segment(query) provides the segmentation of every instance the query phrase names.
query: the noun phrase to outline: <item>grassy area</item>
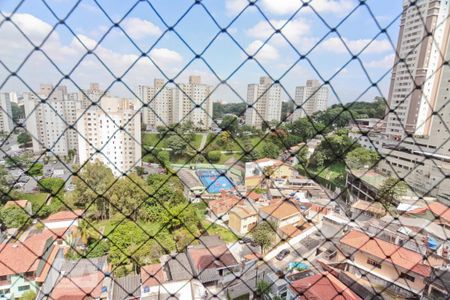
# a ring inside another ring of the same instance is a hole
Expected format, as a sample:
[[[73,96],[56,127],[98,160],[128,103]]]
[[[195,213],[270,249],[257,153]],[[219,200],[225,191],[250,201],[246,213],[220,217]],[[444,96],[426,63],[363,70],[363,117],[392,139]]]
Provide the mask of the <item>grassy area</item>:
[[[33,203],[33,205],[42,206],[45,202],[50,194],[37,192],[35,193],[24,193],[16,192],[18,193],[14,193],[14,197],[19,200],[22,199],[27,200]]]
[[[216,235],[220,236],[221,239],[226,242],[234,242],[238,240],[237,236],[231,231],[221,226],[216,224],[212,224],[205,220],[201,222],[203,223],[204,228],[208,228],[207,231],[209,235]]]
[[[326,167],[326,168],[311,169],[307,170],[312,174],[322,178],[331,182],[338,186],[343,186],[345,183],[345,178],[346,168],[344,163],[340,162],[339,163],[335,163]]]

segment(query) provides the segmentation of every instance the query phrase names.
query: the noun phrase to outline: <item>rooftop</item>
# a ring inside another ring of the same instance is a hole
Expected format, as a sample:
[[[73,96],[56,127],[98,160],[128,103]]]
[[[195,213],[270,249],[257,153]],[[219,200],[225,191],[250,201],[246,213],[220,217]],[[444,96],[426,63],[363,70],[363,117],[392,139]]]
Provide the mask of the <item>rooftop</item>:
[[[380,202],[370,202],[362,200],[357,200],[357,201],[353,203],[351,207],[355,209],[372,213],[378,215],[383,215],[387,212],[386,211]]]
[[[38,270],[38,266],[42,261],[45,265],[47,262],[38,258],[40,256],[44,255],[51,247],[50,239],[54,237],[53,233],[48,230],[44,230],[43,232],[29,236],[23,241],[18,241],[14,243],[9,243],[2,245],[0,253],[0,276],[18,274],[28,272],[34,272]]]
[[[296,294],[302,295],[302,299],[307,299],[314,300],[312,299],[331,300],[357,300],[362,299],[357,295],[349,288],[329,272],[321,273],[306,277],[292,282],[289,287],[292,292]]]
[[[163,269],[163,266],[160,264],[153,264],[151,265],[143,266],[140,273],[141,281],[142,285],[151,287],[152,286],[156,286],[168,280],[167,276]]]
[[[245,218],[251,217],[257,215],[256,209],[250,206],[239,205],[234,207],[230,210],[230,214],[232,212],[234,213],[242,219]]]
[[[197,274],[201,273],[205,270],[215,268],[222,268],[237,265],[238,263],[234,257],[225,244],[211,247],[195,247],[188,248],[188,255],[192,263],[193,267]]]
[[[18,206],[22,208],[26,208],[26,207],[30,202],[27,200],[11,200],[6,202],[5,207],[8,206]]]
[[[114,281],[112,295],[112,299],[124,299],[122,300],[131,299],[139,299],[141,293],[140,286],[140,275],[132,273],[124,277],[118,278],[117,277]]]
[[[299,209],[296,206],[289,202],[283,201],[278,201],[270,205],[260,208],[260,211],[264,212],[264,213],[273,217],[280,220],[285,219],[300,213]]]
[[[339,240],[343,244],[376,257],[407,270],[414,272],[425,277],[429,276],[431,272],[430,266],[423,263],[423,258],[421,254],[394,244],[385,241],[378,238],[369,236],[365,233],[356,230],[352,230]]]
[[[46,219],[45,218],[44,223],[47,222],[59,221],[66,220],[71,220],[76,219],[82,217],[83,213],[83,210],[76,210],[72,211],[61,211],[51,215]]]

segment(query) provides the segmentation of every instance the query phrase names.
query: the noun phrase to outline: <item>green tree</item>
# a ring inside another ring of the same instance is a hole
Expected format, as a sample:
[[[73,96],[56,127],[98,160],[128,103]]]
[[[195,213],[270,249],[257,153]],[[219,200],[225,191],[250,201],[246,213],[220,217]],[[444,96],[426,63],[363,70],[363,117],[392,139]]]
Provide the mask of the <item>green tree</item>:
[[[35,300],[37,295],[36,294],[34,291],[30,290],[29,290],[25,292],[24,292],[21,297],[20,300]]]
[[[17,143],[22,146],[24,146],[30,143],[32,139],[31,138],[30,134],[29,134],[25,132],[21,132],[17,137]]]
[[[27,175],[34,177],[42,176],[43,174],[43,164],[39,163],[35,163],[31,165],[31,166],[26,172]]]
[[[239,121],[237,116],[229,114],[224,116],[220,125],[220,128],[225,131],[228,131],[233,134],[237,132],[239,127]]]
[[[274,230],[275,226],[267,221],[264,221],[260,223],[251,231],[251,235],[253,239],[257,244],[261,246],[263,253],[267,248],[271,246],[274,241],[275,236],[275,232]]]
[[[349,167],[353,169],[359,169],[363,168],[370,169],[378,162],[380,158],[379,154],[375,151],[370,150],[363,147],[358,147],[347,154],[346,158],[346,162]]]
[[[138,208],[145,202],[148,197],[149,188],[147,186],[146,182],[136,174],[133,173],[121,178],[115,182],[107,193],[107,197],[108,201],[111,206],[110,213],[119,213],[122,215],[129,216],[134,221],[136,221],[140,210]]]
[[[347,131],[341,130],[327,136],[321,142],[317,147],[314,152],[310,159],[310,163],[313,167],[317,167],[322,166],[325,164],[331,164],[343,162],[347,154],[348,153],[357,147],[357,146],[348,135]]]
[[[17,103],[11,102],[12,114],[12,118],[14,122],[16,122],[20,119],[25,117],[25,113],[24,106],[19,106]]]
[[[287,126],[287,129],[290,134],[289,136],[295,136],[299,138],[299,142],[306,142],[316,136],[320,132],[322,131],[324,127],[323,123],[319,122],[315,122],[305,117],[304,118],[300,118],[295,121]]]
[[[14,206],[10,205],[12,206],[7,206],[2,208],[0,211],[0,220],[9,228],[20,228],[25,225],[31,221],[29,216],[26,211],[22,208],[17,206]]]
[[[40,180],[39,179],[38,185],[41,191],[55,195],[63,192],[64,190],[65,181],[61,178],[44,178]]]
[[[22,154],[21,154],[13,156],[9,156],[5,158],[6,165],[9,167],[12,167],[24,169],[30,168],[28,167],[31,166],[31,158],[28,153],[24,153]]]
[[[306,146],[301,146],[301,147],[295,155],[296,159],[297,157],[298,163],[302,166],[307,166],[308,162],[308,158],[309,154],[308,149]]]
[[[263,158],[264,157],[273,158],[275,159],[276,157],[277,159],[280,154],[280,149],[276,144],[266,141],[268,142],[265,142],[261,149],[258,151],[259,155],[259,157]]]
[[[90,162],[83,166],[78,173],[78,177],[75,177],[73,180],[75,187],[74,193],[72,193],[72,198],[73,202],[76,206],[84,208],[88,206],[93,202],[95,205],[96,212],[100,218],[105,218],[109,216],[108,207],[108,199],[105,198],[106,193],[110,188],[115,179],[111,170],[97,159],[95,162]]]
[[[221,152],[219,151],[211,151],[209,152],[208,153],[208,159],[210,163],[216,163],[220,161],[221,156]]]
[[[175,135],[171,135],[166,141],[167,147],[168,147],[172,149],[172,153],[177,156],[186,154],[187,146],[187,144],[185,140],[177,134],[173,134]]]
[[[255,295],[255,299],[264,299],[269,296],[270,292],[271,285],[266,281],[262,280],[258,280],[260,281],[257,281]]]
[[[386,209],[390,209],[388,208],[395,203],[396,199],[406,193],[408,187],[406,183],[400,179],[393,177],[387,177],[384,181],[378,190],[377,197]]]

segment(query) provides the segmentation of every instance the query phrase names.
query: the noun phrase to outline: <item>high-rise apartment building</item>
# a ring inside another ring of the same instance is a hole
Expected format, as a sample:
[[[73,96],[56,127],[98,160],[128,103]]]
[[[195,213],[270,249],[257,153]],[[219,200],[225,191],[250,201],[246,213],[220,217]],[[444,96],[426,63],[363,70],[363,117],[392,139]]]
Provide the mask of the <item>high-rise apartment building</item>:
[[[386,122],[386,136],[382,152],[386,157],[379,165],[379,169],[386,173],[404,178],[416,191],[450,201],[450,145],[449,139],[450,113],[450,66],[444,63],[450,59],[450,33],[449,2],[444,0],[417,0],[413,6],[409,0],[402,3],[404,8],[401,20],[397,49],[398,56],[393,69],[388,99],[389,107],[392,111],[387,113]]]
[[[3,134],[9,134],[14,128],[12,117],[12,113],[11,102],[17,101],[17,97],[15,93],[2,92],[4,93],[0,93],[0,133]]]
[[[261,77],[259,84],[249,84],[247,91],[247,104],[251,106],[247,108],[245,116],[245,123],[250,126],[261,128],[263,124],[273,121],[279,122],[281,119],[282,102],[281,97],[281,86],[278,84],[274,84],[272,80],[268,77]]]
[[[143,112],[144,123],[150,128],[154,129],[159,126],[167,127],[168,125],[173,124],[173,105],[174,89],[168,87],[163,79],[154,79],[154,86],[139,86],[139,93],[141,98],[144,103],[147,103],[148,106]]]
[[[69,150],[77,150],[78,136],[75,129],[76,116],[77,110],[81,105],[76,93],[68,94],[66,86],[59,86],[55,88],[51,85],[41,85],[39,93],[37,94],[29,92],[23,94],[25,111],[26,123],[25,121],[26,128],[32,138],[33,150],[36,153],[40,153],[48,149],[55,155],[62,156],[66,156]]]
[[[78,92],[78,98],[80,99],[83,108],[88,108],[91,104],[96,102],[100,100],[101,97],[105,96],[109,96],[109,92],[101,89],[99,84],[97,83],[90,83],[89,87],[88,89],[84,89]]]
[[[294,121],[302,117],[310,116],[319,111],[324,111],[327,109],[329,89],[325,86],[321,85],[318,80],[307,80],[306,86],[300,86],[296,87],[294,100],[296,107],[298,106],[300,107],[295,109],[291,117],[292,121]]]
[[[212,120],[212,101],[210,95],[213,87],[202,83],[200,76],[190,76],[188,83],[177,83],[175,87],[168,87],[162,79],[155,79],[154,86],[139,86],[139,93],[143,102],[148,104],[148,108],[144,112],[144,122],[149,128],[153,129],[159,126],[166,126],[183,122],[192,122],[195,127],[202,129],[207,129],[211,126]]]
[[[87,109],[79,108],[78,113],[79,120],[77,123],[77,130],[79,131],[78,148],[79,159],[81,164],[87,161],[99,160],[109,167],[115,175],[119,176],[123,174],[131,171],[136,167],[141,165],[141,122],[140,115],[136,107],[135,101],[132,100],[106,96],[101,98],[100,102],[100,106],[92,106]]]
[[[442,74],[445,70],[441,67],[447,52],[449,37],[449,2],[444,0],[417,0],[413,6],[410,0],[404,0],[397,47],[398,56],[396,57],[391,79],[391,83],[388,98],[390,107],[394,112],[388,114],[387,121],[386,133],[394,138],[400,139],[409,134],[428,136],[431,130],[432,115],[437,103],[439,87],[442,82]],[[428,35],[429,31],[433,35]]]

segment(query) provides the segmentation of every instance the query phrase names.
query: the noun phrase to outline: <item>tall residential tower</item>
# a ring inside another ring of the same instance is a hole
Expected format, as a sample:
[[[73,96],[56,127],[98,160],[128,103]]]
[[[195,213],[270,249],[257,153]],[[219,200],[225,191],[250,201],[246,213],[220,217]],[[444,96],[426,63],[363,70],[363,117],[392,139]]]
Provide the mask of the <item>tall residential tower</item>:
[[[404,177],[413,189],[423,194],[437,196],[450,202],[450,144],[449,140],[450,114],[450,66],[444,63],[450,61],[450,33],[449,4],[447,0],[417,0],[413,6],[410,1],[404,0],[403,5],[403,12],[401,20],[397,49],[398,56],[393,69],[388,99],[390,110],[386,118],[386,137],[382,151],[385,158],[379,165],[379,169],[385,173],[398,177]]]
[[[212,123],[212,101],[210,95],[213,87],[202,83],[200,76],[190,76],[188,83],[178,83],[174,86],[169,87],[167,83],[162,79],[154,79],[154,86],[139,86],[139,94],[143,102],[148,104],[148,108],[146,108],[143,114],[144,118],[144,122],[150,129],[154,129],[159,126],[166,126],[182,122],[192,122],[195,127],[202,129],[208,129]]]
[[[295,105],[301,107],[295,109],[292,115],[292,120],[294,121],[301,117],[310,116],[319,111],[324,111],[327,109],[328,97],[329,92],[328,87],[321,85],[318,80],[307,80],[306,86],[300,86],[296,87],[295,96]]]
[[[246,109],[245,122],[246,124],[261,129],[263,124],[273,121],[279,122],[281,119],[282,102],[281,97],[281,88],[280,84],[274,84],[272,80],[268,77],[261,77],[259,84],[249,84],[247,91],[247,104],[252,106]]]

